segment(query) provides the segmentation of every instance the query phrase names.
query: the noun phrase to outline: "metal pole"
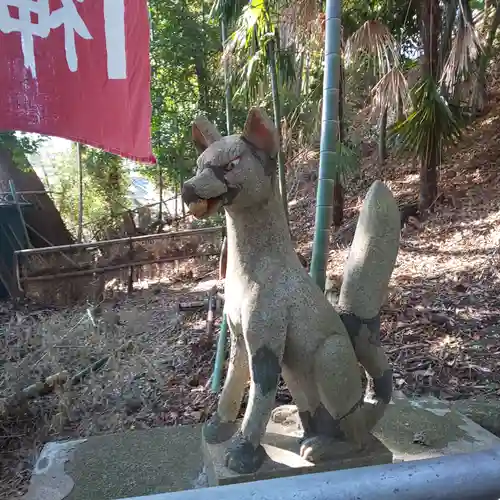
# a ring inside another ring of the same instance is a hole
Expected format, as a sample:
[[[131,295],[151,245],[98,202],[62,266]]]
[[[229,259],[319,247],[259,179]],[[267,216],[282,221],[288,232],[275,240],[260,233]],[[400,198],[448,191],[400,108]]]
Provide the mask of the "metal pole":
[[[219,334],[213,373],[211,387],[211,391],[214,393],[218,393],[220,389],[222,376],[223,364],[225,356],[226,341],[227,335],[227,318],[225,313],[223,313],[222,321]]]
[[[351,499],[372,500],[500,500],[500,446],[489,450],[466,454],[449,455],[444,457],[391,464],[304,475],[186,491],[132,498],[127,500],[298,500],[347,500]]]
[[[79,189],[78,212],[78,229],[77,240],[81,243],[83,239],[83,170],[81,160],[81,150],[80,143],[76,141],[76,150],[77,164],[79,183]]]

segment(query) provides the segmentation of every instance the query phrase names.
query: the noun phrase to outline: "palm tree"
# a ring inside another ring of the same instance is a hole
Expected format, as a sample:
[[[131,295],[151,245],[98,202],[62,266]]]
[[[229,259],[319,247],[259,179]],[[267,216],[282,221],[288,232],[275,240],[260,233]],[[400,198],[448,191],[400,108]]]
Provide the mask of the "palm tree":
[[[367,21],[348,38],[346,50],[346,60],[350,63],[368,56],[374,63],[375,74],[379,80],[373,89],[373,109],[379,113],[379,160],[383,162],[386,151],[385,141],[387,121],[387,111],[396,104],[397,122],[391,128],[391,135],[400,135],[400,148],[414,153],[420,161],[420,182],[419,205],[422,213],[434,205],[438,192],[437,166],[441,163],[443,148],[459,139],[461,121],[457,103],[460,84],[475,77],[473,70],[477,64],[481,52],[479,39],[473,23],[472,12],[466,0],[451,0],[447,6],[446,15],[442,16],[439,0],[424,0],[420,5],[421,9],[418,14],[421,56],[417,76],[417,83],[408,95],[406,78],[400,56],[401,52],[388,26],[377,20]],[[407,117],[403,119],[401,103],[411,110]],[[443,16],[445,20],[443,30],[441,24]],[[493,21],[492,29],[496,31]]]
[[[400,56],[400,47],[387,25],[375,18],[364,22],[348,39],[346,43],[346,61],[348,65],[358,65],[366,63],[377,82],[372,90],[373,112],[379,116],[379,133],[378,156],[379,163],[383,165],[387,154],[386,135],[389,110],[393,110],[396,114],[401,113],[401,109],[407,101],[407,83],[402,71]]]
[[[227,27],[230,21],[234,21],[235,29],[226,39],[223,56],[223,64],[226,72],[234,86],[238,83],[239,88],[234,97],[244,95],[249,103],[265,97],[265,91],[270,88],[272,97],[274,120],[279,133],[280,147],[278,153],[278,163],[279,187],[283,202],[286,215],[288,219],[288,210],[284,153],[281,144],[282,140],[281,133],[280,74],[290,81],[294,79],[293,71],[286,74],[281,70],[280,63],[283,58],[280,53],[275,16],[268,1],[256,0],[250,0],[245,6],[237,0],[216,3],[213,8],[213,14],[224,20],[223,26]]]
[[[441,23],[442,15],[439,0],[424,0],[421,5],[420,18],[420,33],[422,48],[419,71],[419,79],[412,91],[413,110],[402,123],[396,124],[392,132],[399,135],[401,139],[400,146],[406,150],[413,151],[419,160],[420,166],[420,182],[419,207],[422,214],[432,208],[438,195],[438,178],[437,171],[442,159],[443,150],[447,145],[457,142],[461,135],[462,113],[456,102],[456,98],[460,84],[471,78],[472,71],[477,64],[480,51],[480,45],[476,30],[473,25],[469,6],[466,0],[458,0],[458,8],[455,16],[446,16],[447,22],[453,17],[456,25],[451,29],[445,25],[444,36],[455,35],[451,44],[441,37]]]

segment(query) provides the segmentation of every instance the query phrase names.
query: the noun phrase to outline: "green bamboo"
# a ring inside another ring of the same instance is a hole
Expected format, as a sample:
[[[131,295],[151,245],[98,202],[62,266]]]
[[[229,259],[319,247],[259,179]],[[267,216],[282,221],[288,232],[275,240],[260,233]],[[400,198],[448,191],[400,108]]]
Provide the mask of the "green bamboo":
[[[279,145],[277,161],[278,165],[279,181],[279,187],[282,200],[286,217],[288,222],[288,208],[286,184],[286,177],[284,155],[282,148],[281,131],[281,114],[279,93],[277,72],[276,63],[276,55],[275,44],[273,40],[268,43],[269,59],[269,66],[271,81],[271,85],[273,105],[274,119],[275,125],[278,131]]]
[[[325,43],[325,65],[323,87],[323,98],[320,149],[320,158],[314,240],[311,267],[311,277],[324,292],[329,242],[329,238],[333,215],[333,190],[336,168],[336,149],[339,132],[339,82],[340,70],[341,0],[326,0],[326,11],[325,22],[326,26]]]
[[[221,325],[219,334],[213,373],[212,377],[211,386],[211,391],[214,393],[218,393],[220,389],[222,376],[222,370],[224,361],[227,333],[227,319],[224,313]]]
[[[232,135],[232,109],[231,105],[232,99],[232,95],[230,83],[229,66],[228,62],[226,59],[224,62],[224,72],[225,94],[226,119],[227,135]],[[223,15],[221,22],[221,33],[222,43],[224,47],[227,38],[227,23]]]

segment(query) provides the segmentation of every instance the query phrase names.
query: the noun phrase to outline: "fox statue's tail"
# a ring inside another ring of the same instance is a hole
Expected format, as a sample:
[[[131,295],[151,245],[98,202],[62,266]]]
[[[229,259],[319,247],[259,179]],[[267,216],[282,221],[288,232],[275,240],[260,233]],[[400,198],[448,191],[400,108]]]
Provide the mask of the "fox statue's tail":
[[[352,341],[359,361],[367,373],[368,379],[368,387],[366,396],[367,410],[367,425],[371,429],[382,416],[392,397],[392,371],[385,353],[381,345],[380,332],[380,310],[387,296],[389,280],[393,271],[399,247],[401,225],[399,208],[390,190],[381,181],[375,181],[369,189],[361,209],[354,237],[344,269],[343,280],[336,308],[340,314]]]

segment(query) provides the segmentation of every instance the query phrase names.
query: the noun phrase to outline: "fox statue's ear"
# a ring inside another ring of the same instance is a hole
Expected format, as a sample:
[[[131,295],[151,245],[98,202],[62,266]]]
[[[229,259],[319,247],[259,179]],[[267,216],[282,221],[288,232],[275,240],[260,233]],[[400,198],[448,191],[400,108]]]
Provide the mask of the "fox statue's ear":
[[[277,129],[272,121],[267,115],[263,108],[253,107],[249,111],[242,135],[245,139],[258,148],[264,150],[272,157],[277,155],[279,148],[279,141]]]
[[[215,125],[210,122],[205,116],[201,115],[192,122],[192,138],[199,155],[213,143],[221,139],[222,137]]]

